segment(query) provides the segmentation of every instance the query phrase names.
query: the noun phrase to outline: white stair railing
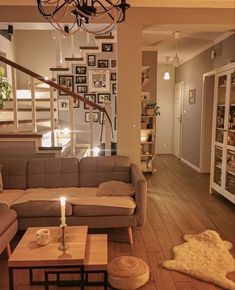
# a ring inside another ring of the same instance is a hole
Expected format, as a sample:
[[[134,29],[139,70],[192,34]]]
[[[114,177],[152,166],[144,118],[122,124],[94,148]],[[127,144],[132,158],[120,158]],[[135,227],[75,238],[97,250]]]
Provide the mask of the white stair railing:
[[[12,88],[13,104],[13,109],[14,125],[14,131],[17,132],[18,132],[19,125],[18,116],[18,105],[17,101],[16,84],[16,69],[13,67],[11,67],[12,81]]]
[[[31,82],[30,80],[31,86],[31,97],[32,113],[32,130],[33,132],[37,132],[37,128],[36,111],[36,107],[35,90],[35,82],[33,77],[31,77]]]

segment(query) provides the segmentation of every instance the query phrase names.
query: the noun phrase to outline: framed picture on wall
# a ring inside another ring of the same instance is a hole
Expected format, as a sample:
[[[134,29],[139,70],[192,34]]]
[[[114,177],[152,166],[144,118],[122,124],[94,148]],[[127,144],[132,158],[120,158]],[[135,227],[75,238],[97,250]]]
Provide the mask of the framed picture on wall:
[[[93,123],[94,122],[98,123],[99,121],[99,112],[92,112],[93,119]],[[85,122],[90,122],[90,112],[85,112]]]
[[[86,84],[87,81],[87,77],[85,76],[76,76],[76,83],[79,84]]]
[[[108,68],[108,64],[109,64],[108,60],[98,60],[98,67],[101,68]]]
[[[189,92],[189,103],[190,105],[194,105],[196,101],[196,88],[192,89],[190,89]]]
[[[117,92],[116,87],[116,83],[113,83],[112,86],[112,94],[116,94]]]
[[[96,103],[96,94],[84,94],[84,98],[85,98],[95,103]],[[84,109],[89,109],[89,106],[88,105],[84,103]]]
[[[81,85],[77,86],[77,93],[87,93],[87,86],[85,85]]]
[[[142,82],[142,86],[143,86],[147,85],[150,81],[150,67],[148,66],[143,66],[142,69],[142,79],[141,77]]]
[[[72,75],[61,75],[58,77],[58,81],[59,85],[63,87],[68,90],[73,91],[74,89],[74,83],[73,85],[74,79]],[[61,91],[59,91],[59,95],[68,95],[68,94]]]
[[[76,66],[76,70],[75,68],[76,74],[82,74],[82,75],[86,74],[86,67],[84,66]]]
[[[110,73],[110,80],[112,81],[116,81],[116,73]]]
[[[87,59],[88,66],[96,66],[96,55],[89,55],[88,54]]]
[[[74,99],[73,108],[79,108],[80,107],[80,103],[78,99]]]
[[[112,52],[113,50],[113,43],[102,43],[102,52]]]
[[[95,70],[93,71],[89,71],[89,91],[92,92],[109,92],[110,88],[109,70]]]
[[[63,111],[69,111],[69,99],[68,97],[66,98],[58,98],[58,110]]]
[[[110,61],[110,67],[111,69],[115,69],[116,67],[116,59],[115,58],[111,58]]]
[[[99,93],[98,96],[98,103],[102,103],[111,101],[111,98],[110,93]]]

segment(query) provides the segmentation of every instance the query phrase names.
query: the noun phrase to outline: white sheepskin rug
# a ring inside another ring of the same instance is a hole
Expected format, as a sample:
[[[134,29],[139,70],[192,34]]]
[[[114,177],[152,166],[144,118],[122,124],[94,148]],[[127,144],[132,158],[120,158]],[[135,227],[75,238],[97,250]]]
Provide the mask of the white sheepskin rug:
[[[174,260],[170,260],[163,262],[163,267],[164,267],[170,270],[174,270],[182,272],[205,281],[213,283],[226,289],[233,290],[235,289],[235,283],[227,278],[226,275],[231,272],[235,271],[235,260],[229,251],[233,247],[232,243],[222,240],[217,232],[211,230],[207,230],[197,235],[186,235],[183,237],[186,242],[173,248],[174,256],[175,256]]]

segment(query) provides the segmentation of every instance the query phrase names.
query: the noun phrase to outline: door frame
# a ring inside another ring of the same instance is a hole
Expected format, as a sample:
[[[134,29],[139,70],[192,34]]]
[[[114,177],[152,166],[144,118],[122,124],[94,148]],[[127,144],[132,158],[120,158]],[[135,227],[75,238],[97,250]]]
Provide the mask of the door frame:
[[[174,88],[174,103],[173,120],[173,134],[172,139],[173,149],[172,147],[173,154],[177,159],[178,157],[174,155],[174,135],[175,117],[175,89],[176,85],[180,85],[182,89],[181,94],[180,110],[181,120],[180,130],[179,143],[179,160],[181,160],[182,154],[182,134],[183,114],[183,110],[184,92],[184,81],[180,81],[180,82],[175,83]]]
[[[205,100],[206,96],[205,92],[206,86],[206,78],[208,78],[216,75],[216,71],[214,70],[203,74],[203,78],[202,95],[201,107],[202,109],[201,113],[201,117],[200,136],[200,157],[199,172],[202,173],[209,173],[207,172],[206,172],[203,166],[204,152],[204,146],[203,148],[204,140],[204,136],[203,132],[205,121],[206,123],[205,105]],[[212,115],[214,110],[215,90],[214,92],[213,100]]]

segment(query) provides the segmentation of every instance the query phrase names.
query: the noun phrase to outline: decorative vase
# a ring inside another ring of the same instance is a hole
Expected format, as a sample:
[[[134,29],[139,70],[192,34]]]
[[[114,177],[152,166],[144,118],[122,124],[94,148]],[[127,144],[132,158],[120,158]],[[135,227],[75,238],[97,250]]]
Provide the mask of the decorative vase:
[[[149,116],[153,116],[154,114],[154,109],[150,108],[147,108],[146,110],[146,114]]]

